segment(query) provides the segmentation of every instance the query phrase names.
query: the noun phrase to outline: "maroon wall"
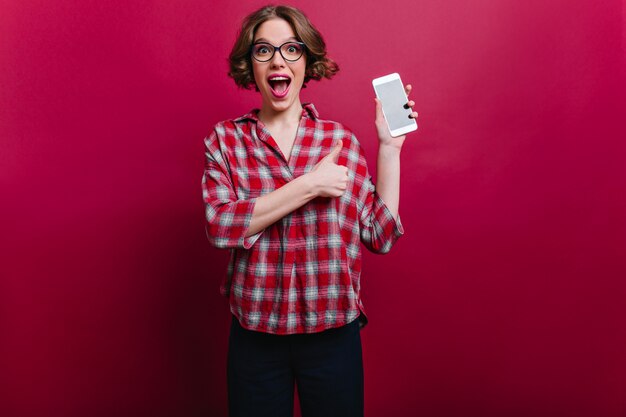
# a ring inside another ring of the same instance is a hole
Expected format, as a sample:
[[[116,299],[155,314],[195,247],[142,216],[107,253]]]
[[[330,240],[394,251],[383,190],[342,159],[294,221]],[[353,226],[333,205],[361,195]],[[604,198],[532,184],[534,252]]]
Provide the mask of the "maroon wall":
[[[626,147],[624,141],[626,15],[623,1],[572,0],[488,1],[383,1],[374,6],[355,0],[295,1],[319,27],[342,70],[335,80],[311,84],[302,97],[315,103],[323,117],[341,121],[357,132],[374,170],[376,143],[371,78],[396,71],[413,84],[420,129],[408,139],[403,152],[401,214],[407,232],[389,256],[365,255],[363,283],[370,324],[363,332],[366,373],[366,407],[368,416],[622,416],[626,414]],[[226,74],[226,59],[241,18],[264,2],[16,0],[0,2],[0,191],[0,415],[10,417],[53,416],[226,416],[225,363],[229,317],[227,302],[217,294],[228,254],[210,248],[204,234],[200,182],[203,166],[203,139],[215,122],[247,112],[260,101],[253,92],[239,92]]]

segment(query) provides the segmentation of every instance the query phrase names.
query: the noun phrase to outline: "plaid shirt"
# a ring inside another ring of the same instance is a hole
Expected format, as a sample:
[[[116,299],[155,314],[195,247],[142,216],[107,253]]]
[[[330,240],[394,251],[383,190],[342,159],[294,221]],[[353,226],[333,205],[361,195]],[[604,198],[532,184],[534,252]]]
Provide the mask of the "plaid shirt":
[[[205,139],[206,159],[202,185],[206,216],[206,232],[211,243],[218,248],[230,249],[231,255],[226,278],[221,287],[221,293],[229,298],[230,308],[244,328],[274,334],[314,333],[348,324],[364,312],[360,291],[361,259],[360,241],[374,253],[387,253],[403,231],[400,222],[395,220],[374,188],[361,147],[351,131],[337,122],[321,120],[313,104],[305,104],[296,137],[289,160],[285,159],[275,141],[259,119],[257,110],[236,119],[218,123],[211,134]],[[340,138],[344,142],[337,164],[347,166],[349,173],[348,188],[340,198],[318,197],[256,234],[246,237],[256,198],[279,188],[288,182],[312,170],[316,163],[329,153]]]

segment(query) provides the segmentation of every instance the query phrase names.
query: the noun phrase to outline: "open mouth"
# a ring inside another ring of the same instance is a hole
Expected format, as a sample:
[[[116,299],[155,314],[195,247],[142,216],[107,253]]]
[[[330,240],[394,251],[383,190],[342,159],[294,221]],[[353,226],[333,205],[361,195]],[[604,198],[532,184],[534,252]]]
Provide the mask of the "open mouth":
[[[284,97],[288,93],[290,84],[291,82],[291,78],[285,75],[281,74],[275,74],[268,77],[268,82],[274,96],[278,98]]]

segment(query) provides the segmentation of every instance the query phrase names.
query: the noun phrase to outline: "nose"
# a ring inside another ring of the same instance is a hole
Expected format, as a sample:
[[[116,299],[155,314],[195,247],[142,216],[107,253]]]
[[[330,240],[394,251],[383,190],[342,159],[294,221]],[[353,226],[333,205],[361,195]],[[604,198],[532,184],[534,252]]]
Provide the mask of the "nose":
[[[286,63],[283,58],[279,50],[277,49],[276,48],[274,55],[270,61],[271,67],[285,67]]]

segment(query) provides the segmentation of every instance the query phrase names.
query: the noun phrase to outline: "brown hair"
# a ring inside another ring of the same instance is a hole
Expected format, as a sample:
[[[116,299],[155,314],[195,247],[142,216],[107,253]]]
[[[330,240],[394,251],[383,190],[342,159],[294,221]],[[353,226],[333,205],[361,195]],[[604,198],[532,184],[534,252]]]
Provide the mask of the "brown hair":
[[[332,60],[326,56],[326,46],[322,36],[301,11],[291,6],[280,5],[278,6],[266,6],[252,13],[245,18],[238,36],[229,57],[230,70],[228,74],[240,88],[251,89],[256,87],[251,63],[250,50],[257,28],[264,22],[273,18],[281,18],[288,22],[292,28],[297,39],[306,45],[306,65],[304,87],[310,79],[319,80],[324,77],[329,79],[339,71],[338,65]]]

